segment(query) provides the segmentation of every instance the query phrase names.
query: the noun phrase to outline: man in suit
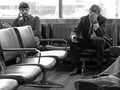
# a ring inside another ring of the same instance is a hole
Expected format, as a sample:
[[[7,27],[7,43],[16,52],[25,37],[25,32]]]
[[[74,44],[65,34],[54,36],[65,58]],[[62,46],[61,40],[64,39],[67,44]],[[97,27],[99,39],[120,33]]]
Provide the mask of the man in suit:
[[[75,61],[77,65],[75,66],[77,66],[75,70],[69,75],[75,75],[79,73],[81,73],[81,69],[80,58],[79,54],[80,52],[79,48],[84,49],[95,49],[96,51],[96,57],[98,61],[97,66],[100,68],[102,66],[102,62],[104,53],[104,47],[106,42],[103,37],[104,34],[105,36],[105,26],[106,18],[101,15],[100,12],[101,10],[99,6],[97,5],[92,5],[89,10],[89,14],[86,16],[84,16],[82,17],[77,25],[71,33],[70,40],[70,48],[74,57],[76,61]]]

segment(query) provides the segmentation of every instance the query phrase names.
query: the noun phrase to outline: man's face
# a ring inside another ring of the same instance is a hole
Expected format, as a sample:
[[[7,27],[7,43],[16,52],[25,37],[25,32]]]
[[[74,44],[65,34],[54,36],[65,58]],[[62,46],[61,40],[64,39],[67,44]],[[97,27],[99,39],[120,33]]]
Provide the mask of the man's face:
[[[90,20],[94,21],[96,19],[98,19],[96,18],[100,15],[96,12],[90,11],[89,10],[89,14]]]
[[[21,10],[20,8],[20,13],[24,16],[28,16],[29,14],[29,8],[22,8]]]

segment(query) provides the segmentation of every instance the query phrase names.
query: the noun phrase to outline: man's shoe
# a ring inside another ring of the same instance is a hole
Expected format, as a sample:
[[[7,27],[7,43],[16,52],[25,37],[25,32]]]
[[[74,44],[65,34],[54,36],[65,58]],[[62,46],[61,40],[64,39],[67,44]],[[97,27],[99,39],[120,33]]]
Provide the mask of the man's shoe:
[[[118,90],[119,89],[120,90],[120,79],[115,76],[111,75],[107,76],[105,76],[92,79],[80,79],[76,80],[74,84],[75,84],[75,86],[76,90],[89,90],[87,89],[94,90],[112,90],[114,87],[114,90]]]
[[[70,76],[75,76],[73,75],[81,74],[81,69],[76,68],[71,74],[70,72]]]

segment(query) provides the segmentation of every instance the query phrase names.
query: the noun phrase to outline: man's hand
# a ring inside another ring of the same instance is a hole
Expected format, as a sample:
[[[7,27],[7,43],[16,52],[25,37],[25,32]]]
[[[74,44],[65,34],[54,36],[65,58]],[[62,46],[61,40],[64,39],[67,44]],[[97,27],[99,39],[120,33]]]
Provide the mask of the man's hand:
[[[98,16],[99,15],[93,12],[91,12],[90,15],[90,19],[93,24],[94,31],[95,29],[96,31],[99,27],[98,21],[97,20]]]
[[[90,15],[90,19],[94,25],[94,23],[97,23],[97,20],[98,14],[96,14],[93,12],[91,12]]]
[[[20,13],[19,12],[17,19],[19,20],[23,20],[23,15]]]
[[[99,28],[99,24],[97,23],[95,24],[93,24],[93,29],[96,30]]]
[[[71,37],[71,41],[74,43],[78,43],[77,39],[75,38],[77,38],[76,35],[74,35]]]

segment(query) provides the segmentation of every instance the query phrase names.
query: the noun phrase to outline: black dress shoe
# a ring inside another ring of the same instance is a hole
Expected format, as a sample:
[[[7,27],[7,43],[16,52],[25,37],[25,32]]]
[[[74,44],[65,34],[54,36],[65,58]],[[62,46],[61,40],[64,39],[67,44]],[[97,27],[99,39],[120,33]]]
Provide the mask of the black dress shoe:
[[[70,76],[75,76],[73,75],[81,74],[81,69],[76,68],[71,74],[70,72]]]

